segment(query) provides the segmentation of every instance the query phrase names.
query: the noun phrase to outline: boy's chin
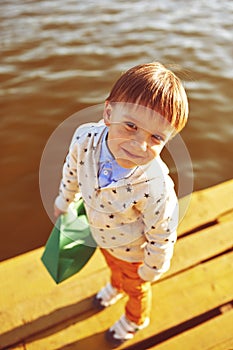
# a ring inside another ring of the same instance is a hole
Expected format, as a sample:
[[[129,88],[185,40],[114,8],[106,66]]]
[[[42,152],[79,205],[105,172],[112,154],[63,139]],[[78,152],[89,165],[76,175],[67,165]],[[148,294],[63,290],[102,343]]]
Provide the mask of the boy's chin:
[[[115,160],[117,161],[117,162],[121,167],[129,169],[136,168],[134,167],[145,165],[143,162],[139,164],[139,163],[134,162],[130,160],[119,158]]]
[[[116,160],[118,164],[119,165],[124,168],[131,169],[131,168],[135,168],[138,164],[135,163],[126,159],[119,158],[117,159]]]

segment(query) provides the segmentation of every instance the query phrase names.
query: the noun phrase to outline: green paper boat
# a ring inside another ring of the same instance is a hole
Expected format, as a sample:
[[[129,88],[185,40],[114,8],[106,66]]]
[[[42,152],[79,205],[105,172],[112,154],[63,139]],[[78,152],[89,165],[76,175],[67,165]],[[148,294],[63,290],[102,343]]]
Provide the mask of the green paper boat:
[[[45,246],[45,249],[41,259],[46,268],[54,280],[57,284],[72,276],[81,270],[86,264],[94,253],[96,248],[96,244],[92,236],[86,215],[84,204],[82,199],[80,199],[76,202],[74,202],[70,205],[69,210],[66,214],[60,216],[57,221],[53,229]]]

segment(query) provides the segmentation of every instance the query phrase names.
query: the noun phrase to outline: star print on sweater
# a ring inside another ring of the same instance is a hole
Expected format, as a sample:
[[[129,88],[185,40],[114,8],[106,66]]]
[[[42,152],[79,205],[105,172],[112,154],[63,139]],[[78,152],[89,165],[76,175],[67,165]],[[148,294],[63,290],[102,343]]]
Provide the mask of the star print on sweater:
[[[107,128],[102,121],[97,123],[83,125],[77,129],[73,137],[63,169],[62,180],[59,194],[55,202],[58,208],[65,211],[70,203],[74,200],[76,195],[81,195],[83,198],[92,234],[98,245],[107,250],[117,258],[130,262],[143,262],[138,271],[142,279],[150,281],[157,280],[169,267],[176,238],[176,229],[178,222],[178,203],[170,177],[166,166],[159,157],[147,165],[138,167],[131,172],[122,173],[111,169],[114,179],[110,178],[110,183],[101,184],[101,171],[105,169],[100,167],[101,148],[107,132]]]

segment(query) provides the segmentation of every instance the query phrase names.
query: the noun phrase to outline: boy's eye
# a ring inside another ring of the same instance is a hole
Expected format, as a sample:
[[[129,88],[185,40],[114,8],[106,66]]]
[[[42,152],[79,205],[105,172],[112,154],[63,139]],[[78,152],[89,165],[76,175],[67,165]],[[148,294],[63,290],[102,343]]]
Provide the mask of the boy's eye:
[[[152,136],[154,140],[155,141],[160,143],[164,142],[164,138],[161,136],[157,134],[156,134],[152,135]]]
[[[130,122],[125,122],[126,127],[130,130],[137,130],[137,127],[134,123]]]

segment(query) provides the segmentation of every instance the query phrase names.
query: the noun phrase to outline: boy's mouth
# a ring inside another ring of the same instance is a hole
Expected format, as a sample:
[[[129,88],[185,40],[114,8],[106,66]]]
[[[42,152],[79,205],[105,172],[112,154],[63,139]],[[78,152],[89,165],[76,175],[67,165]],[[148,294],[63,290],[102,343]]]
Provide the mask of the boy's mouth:
[[[127,155],[127,157],[134,159],[136,159],[140,158],[141,159],[145,157],[142,156],[137,154],[137,155],[132,153],[127,150],[123,148],[122,147],[123,152]]]

